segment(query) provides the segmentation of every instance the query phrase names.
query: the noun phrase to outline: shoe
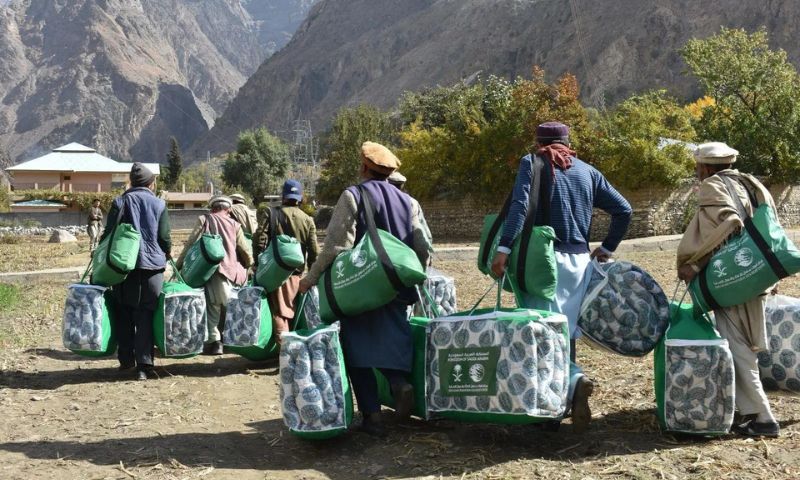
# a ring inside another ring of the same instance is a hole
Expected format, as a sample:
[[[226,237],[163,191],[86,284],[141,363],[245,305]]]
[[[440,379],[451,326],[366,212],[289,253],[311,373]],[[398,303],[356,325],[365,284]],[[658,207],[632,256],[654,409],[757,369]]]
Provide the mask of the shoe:
[[[223,348],[221,342],[215,341],[204,345],[202,353],[204,355],[210,355],[217,356],[223,354]]]
[[[392,385],[391,388],[394,400],[396,417],[401,421],[407,420],[410,416],[414,406],[414,390],[412,384],[407,383]]]
[[[137,380],[141,381],[158,378],[154,370],[152,365],[142,365],[138,366],[137,373]]]
[[[136,366],[135,362],[120,362],[120,364],[118,368],[119,371],[126,371],[135,368]]]
[[[589,397],[593,394],[594,383],[585,376],[581,376],[578,380],[576,385],[572,403],[572,419],[573,431],[576,433],[582,433],[586,431],[592,418],[591,411],[589,404]]]
[[[144,370],[138,370],[137,373],[137,380],[140,381],[146,381],[148,378],[147,372]]]
[[[383,438],[387,435],[381,420],[381,416],[379,412],[375,412],[377,413],[365,414],[362,421],[359,430],[372,436]]]
[[[745,436],[760,437],[768,437],[775,438],[779,437],[780,431],[780,425],[776,422],[757,422],[753,419],[741,424],[734,425],[731,429],[732,432]]]

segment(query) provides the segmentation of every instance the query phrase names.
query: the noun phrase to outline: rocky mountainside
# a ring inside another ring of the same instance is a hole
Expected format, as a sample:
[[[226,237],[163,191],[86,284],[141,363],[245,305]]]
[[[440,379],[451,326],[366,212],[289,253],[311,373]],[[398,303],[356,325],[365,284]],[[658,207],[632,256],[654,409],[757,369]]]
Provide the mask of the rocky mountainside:
[[[285,49],[265,61],[243,87],[211,131],[195,143],[194,152],[219,151],[242,129],[264,123],[275,130],[283,129],[289,119],[308,117],[316,129],[326,128],[334,112],[343,105],[367,102],[383,107],[392,106],[402,92],[440,84],[451,84],[479,72],[509,77],[528,75],[533,64],[543,66],[551,78],[570,71],[578,76],[584,100],[595,106],[608,105],[636,91],[662,87],[685,99],[698,93],[696,84],[682,73],[686,68],[677,51],[689,38],[709,36],[723,27],[767,28],[774,45],[786,49],[795,64],[800,58],[800,48],[796,41],[800,19],[800,3],[777,0],[718,0],[712,3],[689,0],[572,0],[566,1],[516,0],[320,0]]]
[[[284,45],[313,2],[308,0],[0,0],[0,145],[16,160],[26,159],[58,145],[75,141],[92,147],[119,160],[163,161],[169,146],[169,136],[175,136],[184,148],[200,135],[206,133],[248,77],[265,58]]]

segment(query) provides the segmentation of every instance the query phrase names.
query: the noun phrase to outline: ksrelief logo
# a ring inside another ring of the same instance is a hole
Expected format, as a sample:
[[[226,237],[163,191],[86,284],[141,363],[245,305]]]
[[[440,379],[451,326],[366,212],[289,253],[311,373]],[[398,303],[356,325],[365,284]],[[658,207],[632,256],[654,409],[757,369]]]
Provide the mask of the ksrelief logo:
[[[469,370],[469,375],[472,381],[476,383],[480,382],[483,378],[485,374],[485,370],[483,364],[476,363],[471,366]]]
[[[751,249],[745,247],[736,252],[734,258],[734,262],[739,266],[745,268],[749,266],[753,263],[753,254]]]
[[[351,253],[350,260],[354,267],[359,268],[363,267],[367,261],[367,253],[362,249],[354,249]]]
[[[717,259],[717,260],[713,262],[714,273],[716,274],[718,278],[721,278],[727,275],[725,266],[724,265],[724,261],[721,259]]]

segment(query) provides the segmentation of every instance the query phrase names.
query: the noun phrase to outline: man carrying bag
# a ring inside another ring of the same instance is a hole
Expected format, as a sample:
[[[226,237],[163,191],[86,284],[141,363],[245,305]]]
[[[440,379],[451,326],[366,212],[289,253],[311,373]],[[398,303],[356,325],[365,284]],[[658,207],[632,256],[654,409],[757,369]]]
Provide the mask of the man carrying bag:
[[[695,152],[696,172],[701,183],[698,192],[698,209],[688,226],[678,247],[677,256],[678,277],[688,283],[707,268],[716,268],[722,277],[726,274],[724,265],[708,265],[712,254],[743,228],[746,218],[741,218],[737,203],[742,203],[745,217],[753,214],[755,202],[768,205],[775,211],[774,201],[768,190],[754,177],[731,168],[736,161],[738,152],[724,143],[710,142],[699,146]],[[732,431],[743,435],[778,437],[779,426],[772,413],[760,380],[757,352],[767,349],[765,317],[765,293],[753,298],[750,292],[741,292],[743,298],[751,299],[741,304],[714,310],[717,328],[722,336],[728,340],[734,363],[735,381],[735,403],[745,422],[733,425]],[[742,256],[741,262],[750,261]]]
[[[284,183],[282,191],[282,206],[277,208],[269,208],[265,211],[264,220],[257,230],[253,240],[253,255],[255,259],[267,248],[271,240],[280,235],[287,235],[296,239],[300,244],[302,251],[306,258],[306,264],[309,269],[315,262],[319,253],[319,247],[317,241],[316,227],[312,218],[299,208],[303,197],[303,188],[299,181],[289,179]],[[290,322],[295,317],[295,306],[301,274],[305,270],[301,267],[292,274],[282,286],[275,291],[268,294],[269,303],[273,319],[273,334],[280,344],[280,334],[285,331],[289,331]],[[276,217],[274,223],[276,231],[272,232],[270,227],[273,213]]]
[[[342,344],[348,372],[363,419],[361,429],[371,435],[383,436],[385,432],[381,422],[377,383],[372,368],[378,368],[389,381],[396,401],[396,410],[400,418],[409,416],[413,403],[413,389],[406,378],[412,367],[413,349],[411,329],[407,319],[407,307],[417,301],[414,288],[405,288],[388,305],[357,315],[341,319]],[[300,284],[300,291],[304,292],[317,283],[323,272],[331,266],[339,252],[352,248],[368,233],[365,212],[359,209],[359,205],[373,203],[375,227],[389,233],[414,250],[423,266],[427,264],[430,247],[419,221],[419,211],[413,207],[409,196],[387,182],[387,177],[400,166],[400,162],[390,150],[378,143],[366,142],[361,147],[361,164],[360,174],[363,181],[359,186],[352,186],[343,192],[333,211],[322,252]],[[370,195],[372,202],[362,202],[361,194]]]
[[[115,199],[109,212],[107,225],[112,226],[121,222],[130,224],[140,236],[140,242],[136,267],[121,284],[114,286],[116,333],[118,341],[118,357],[121,371],[137,367],[139,380],[144,380],[153,375],[153,317],[161,292],[166,261],[170,254],[171,243],[169,219],[165,202],[154,195],[153,190],[155,175],[139,162],[133,164],[130,174],[130,188],[121,196]],[[109,227],[105,229],[101,241],[115,230]]]
[[[556,237],[554,246],[557,271],[555,297],[552,301],[532,295],[520,295],[520,307],[551,311],[564,314],[568,318],[571,341],[570,350],[571,355],[569,401],[571,401],[573,427],[578,432],[585,430],[592,417],[588,401],[593,389],[593,384],[576,364],[575,341],[580,335],[577,323],[586,287],[585,272],[592,258],[607,261],[626,233],[631,217],[631,206],[597,170],[577,158],[569,146],[569,127],[557,122],[548,122],[538,126],[536,131],[538,147],[535,157],[527,154],[521,161],[502,235],[492,265],[492,272],[498,279],[504,275],[512,247],[525,229],[538,225],[551,225]],[[593,208],[600,208],[612,216],[608,233],[602,244],[590,254],[589,237]],[[533,222],[526,222],[533,183],[538,183],[541,196],[538,210],[531,213]],[[543,160],[544,166],[534,172],[534,165],[540,163],[538,159]]]

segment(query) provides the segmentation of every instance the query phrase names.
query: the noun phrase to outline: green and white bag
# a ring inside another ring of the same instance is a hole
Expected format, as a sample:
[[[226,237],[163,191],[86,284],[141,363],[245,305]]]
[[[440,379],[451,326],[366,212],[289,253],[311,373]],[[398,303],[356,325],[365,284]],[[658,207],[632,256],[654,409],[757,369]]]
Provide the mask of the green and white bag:
[[[663,431],[705,435],[722,435],[728,433],[733,422],[735,386],[733,360],[727,341],[720,336],[709,319],[698,311],[694,305],[673,301],[670,306],[671,314],[670,325],[654,351],[654,377],[658,419]]]
[[[513,291],[508,282],[513,282],[517,291],[549,300],[554,299],[557,282],[557,268],[554,249],[555,231],[548,225],[536,226],[535,221],[540,204],[546,218],[549,222],[549,199],[543,197],[547,192],[541,188],[541,178],[543,174],[544,162],[540,157],[533,156],[533,182],[530,193],[528,210],[522,231],[512,246],[512,250],[508,263],[508,281],[503,287],[508,291]],[[509,211],[513,193],[508,197],[500,213],[486,216],[481,234],[478,259],[478,269],[488,276],[491,272],[491,267],[503,230],[503,226]]]
[[[339,337],[339,322],[314,330],[302,330],[282,333],[282,346],[279,358],[281,387],[280,397],[284,422],[291,432],[301,438],[312,440],[320,440],[335,437],[347,431],[353,416],[353,404]]]
[[[272,317],[264,289],[260,287],[246,286],[234,290],[234,294],[228,302],[226,308],[226,314],[223,335],[223,344],[229,351],[252,361],[259,361],[277,357],[279,350],[278,346],[272,337],[273,331]]]
[[[154,343],[165,358],[188,358],[193,357],[201,353],[207,336],[206,321],[206,305],[204,289],[194,289],[185,283],[173,264],[173,271],[178,281],[164,282],[153,321]]]
[[[304,267],[305,259],[301,245],[294,237],[291,228],[282,211],[276,208],[270,208],[270,241],[265,250],[259,256],[255,279],[256,283],[261,286],[269,293],[274,291],[281,287],[286,280],[299,268]],[[277,224],[279,223],[278,216],[282,217],[280,223],[285,234],[278,235]]]
[[[222,237],[216,232],[210,232],[210,219],[205,222],[205,231],[191,246],[185,257],[181,275],[188,286],[195,288],[203,288],[205,285],[218,269],[220,264],[225,257],[225,250]]]
[[[318,328],[324,326],[319,313],[319,295],[317,287],[313,286],[306,292],[299,295],[295,312],[294,325],[294,329],[299,330],[313,330]]]
[[[69,285],[63,318],[62,337],[64,346],[68,349],[77,354],[90,357],[98,357],[111,355],[116,351],[117,343],[114,333],[114,327],[111,315],[113,311],[109,304],[111,291],[104,287],[80,283]]]
[[[754,210],[753,216],[749,216],[733,186],[733,181],[725,175],[720,174],[744,224],[744,228],[741,233],[729,239],[711,258],[708,264],[690,284],[692,296],[704,311],[716,310],[725,307],[741,304],[762,294],[779,280],[800,271],[800,253],[782,228],[772,208],[767,204],[758,205],[755,195],[750,195]]]
[[[140,235],[131,224],[121,222],[124,212],[125,201],[121,200],[116,222],[111,233],[103,239],[92,254],[92,267],[91,284],[109,287],[122,283],[130,272],[136,268],[140,246]]]
[[[483,309],[432,319],[428,326],[428,340],[426,352],[426,395],[428,415],[464,421],[515,424],[529,424],[561,419],[566,412],[569,383],[570,354],[568,323],[564,315],[536,310],[499,308],[499,288],[498,303],[494,309]]]
[[[394,299],[400,290],[423,283],[427,277],[425,271],[414,250],[388,232],[376,228],[374,217],[374,209],[370,193],[359,186],[361,193],[361,207],[365,213],[367,232],[352,249],[341,252],[336,258],[330,268],[323,273],[320,282],[320,312],[322,320],[327,323],[343,318],[360,314],[386,305]]]

